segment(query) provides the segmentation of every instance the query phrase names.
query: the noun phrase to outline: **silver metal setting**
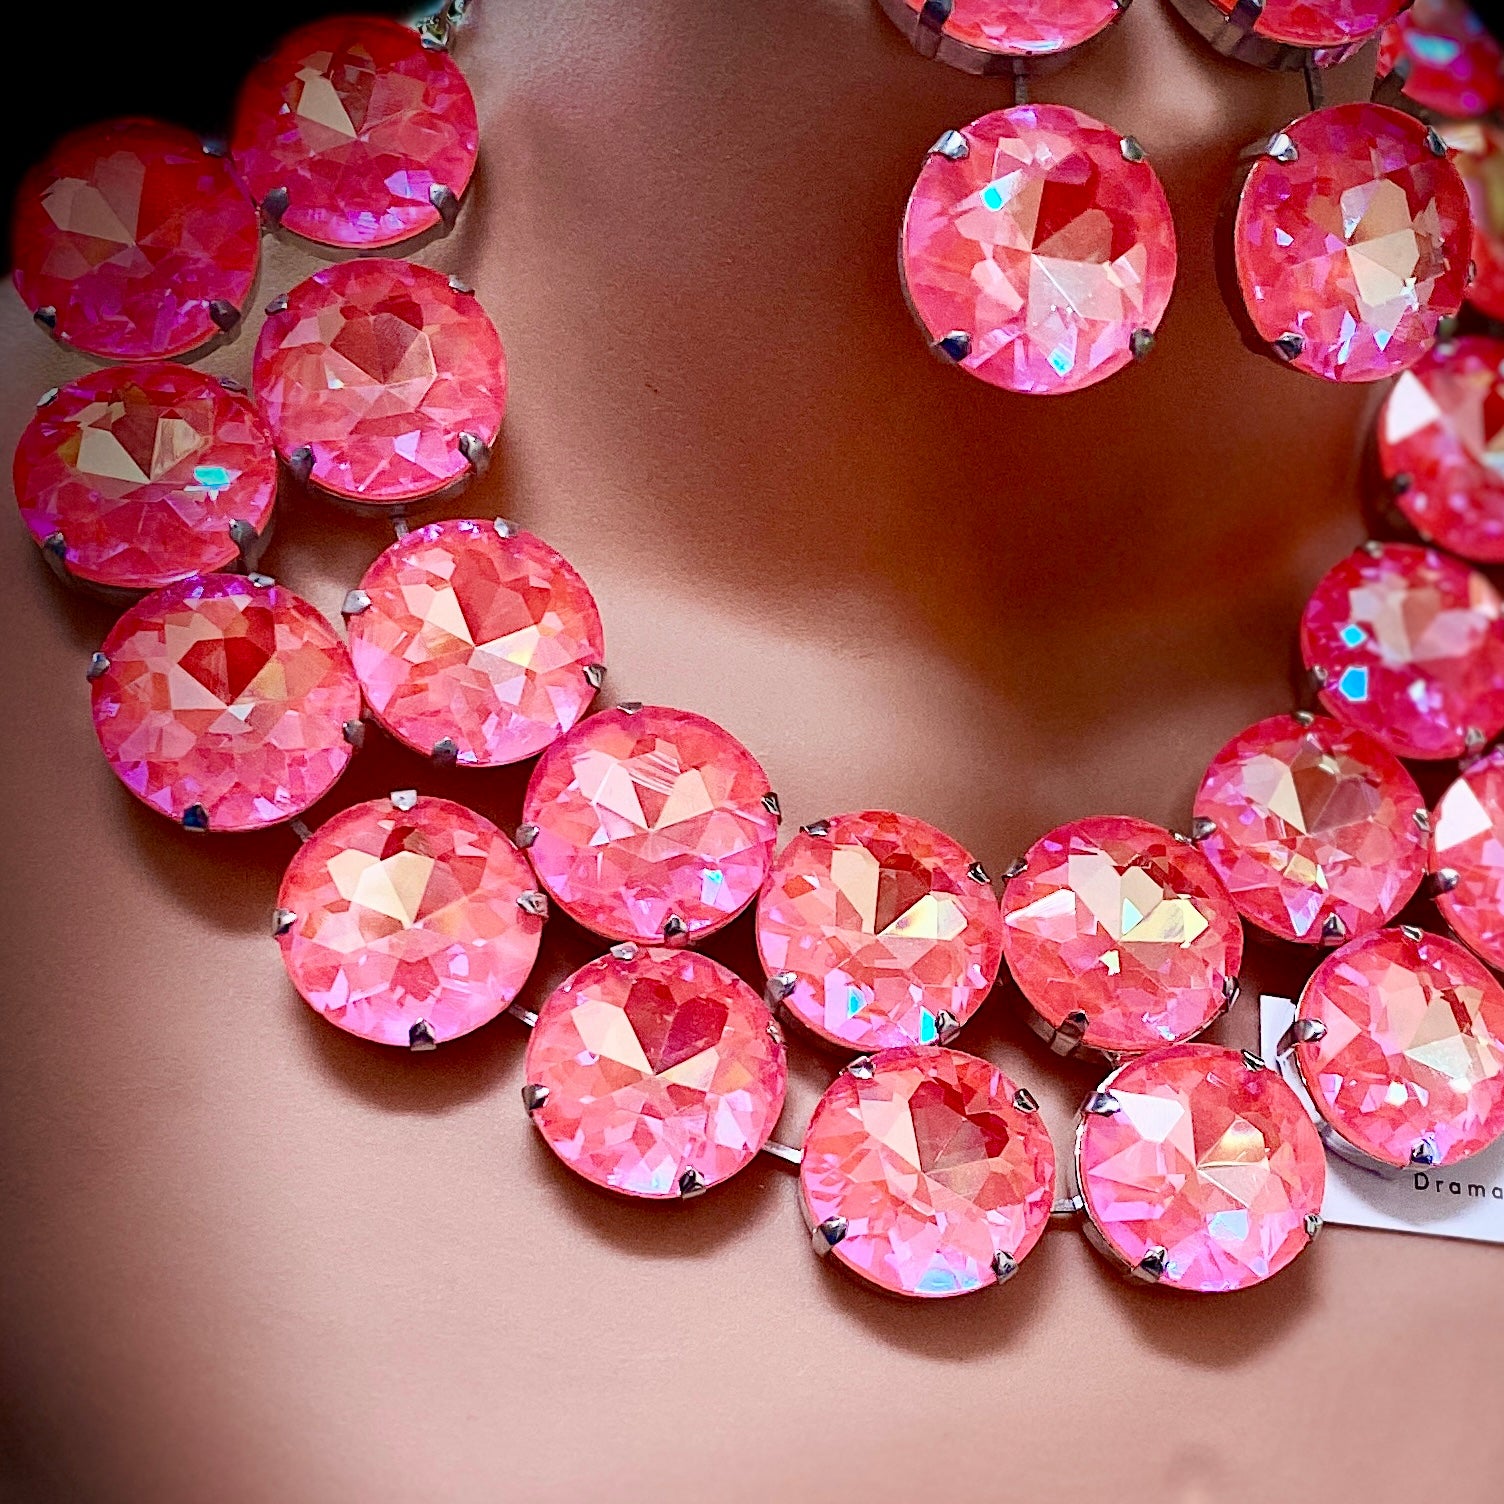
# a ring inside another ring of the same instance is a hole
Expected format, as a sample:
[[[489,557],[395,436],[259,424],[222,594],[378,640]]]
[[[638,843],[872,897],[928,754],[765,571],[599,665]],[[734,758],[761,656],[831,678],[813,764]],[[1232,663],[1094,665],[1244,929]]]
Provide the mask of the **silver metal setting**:
[[[546,1086],[538,1083],[527,1083],[520,1089],[524,1108],[530,1115],[545,1105],[549,1096],[549,1091]]]
[[[273,910],[272,921],[272,933],[274,937],[279,937],[289,932],[297,922],[299,916],[294,912],[280,907]]]
[[[49,331],[55,331],[57,320],[56,308],[51,305],[45,305],[36,309],[33,314],[34,320],[41,326]]]
[[[615,959],[624,963],[630,963],[635,959],[638,953],[638,948],[636,944],[629,941],[611,946],[608,953]]]
[[[1120,1105],[1110,1091],[1098,1089],[1090,1093],[1085,1101],[1083,1109],[1085,1113],[1098,1116],[1111,1116],[1121,1110]]]
[[[538,826],[528,823],[523,823],[517,827],[514,836],[514,844],[521,850],[526,850],[534,843],[540,832]]]
[[[1304,337],[1298,333],[1291,331],[1278,336],[1271,344],[1271,348],[1277,357],[1287,363],[1296,359],[1304,350]]]
[[[1168,1258],[1167,1251],[1163,1246],[1156,1245],[1149,1247],[1132,1271],[1134,1277],[1147,1282],[1156,1283],[1162,1278],[1168,1268]]]
[[[530,890],[520,895],[517,900],[518,907],[528,914],[541,918],[548,918],[548,900],[546,894],[539,890]]]
[[[451,275],[447,280],[451,290],[463,296],[472,296],[474,292],[474,287],[457,276]]]
[[[462,431],[457,438],[458,448],[477,478],[485,474],[490,465],[492,453],[491,446],[471,431]]]
[[[939,1010],[934,1017],[937,1042],[942,1045],[948,1045],[957,1037],[962,1027],[960,1022],[951,1012],[944,1010]]]
[[[703,1174],[692,1166],[682,1172],[676,1183],[677,1192],[681,1199],[688,1200],[703,1194],[706,1190],[708,1184]]]
[[[394,808],[401,812],[408,812],[414,808],[419,796],[416,789],[393,790],[389,795],[389,801]]]
[[[1402,935],[1413,943],[1420,943],[1425,937],[1425,933],[1419,927],[1408,924],[1398,926]]]
[[[1245,1049],[1240,1052],[1245,1065],[1249,1070],[1258,1071],[1271,1069],[1259,1055],[1252,1051]]]
[[[458,748],[454,738],[444,737],[436,740],[430,751],[430,758],[435,765],[442,767],[453,766],[458,760]]]
[[[1431,830],[1431,823],[1429,813],[1423,806],[1414,812],[1413,819],[1418,829],[1424,834],[1430,835]]]
[[[988,872],[982,862],[974,861],[967,867],[966,874],[969,879],[981,885],[989,885],[991,880]]]
[[[342,725],[342,734],[345,741],[353,748],[359,749],[364,744],[366,733],[365,723],[359,719],[346,720]]]
[[[1036,1099],[1024,1088],[1020,1087],[1015,1090],[1012,1100],[1013,1107],[1019,1112],[1032,1114],[1039,1110],[1039,1105]]]
[[[1440,896],[1451,892],[1457,887],[1460,881],[1460,874],[1456,869],[1448,868],[1440,868],[1430,874],[1429,882],[1431,893],[1435,896]]]
[[[1433,1167],[1438,1163],[1439,1155],[1434,1138],[1430,1135],[1425,1135],[1415,1143],[1411,1150],[1409,1159],[1410,1165],[1422,1167]]]
[[[1021,856],[1012,860],[1004,869],[1002,875],[1004,880],[1011,880],[1022,874],[1028,865],[1025,857]]]
[[[964,136],[956,130],[946,130],[929,150],[929,155],[938,155],[952,161],[965,159],[969,154],[969,146]]]
[[[264,312],[265,316],[272,317],[279,315],[287,311],[289,304],[286,294],[281,294],[274,298],[265,305]]]
[[[288,470],[300,484],[307,484],[312,474],[314,458],[311,446],[303,445],[294,449],[287,455],[286,462]]]
[[[1141,145],[1136,138],[1131,135],[1124,135],[1120,140],[1120,150],[1124,159],[1131,163],[1139,163],[1145,159],[1145,154]]]
[[[584,666],[582,670],[583,675],[592,689],[599,690],[602,686],[606,677],[607,669],[605,663],[591,663]]]
[[[1339,942],[1347,937],[1347,927],[1338,913],[1331,913],[1323,923],[1321,932],[1323,940],[1330,942]]]
[[[971,338],[968,332],[963,330],[954,330],[934,341],[931,348],[937,356],[952,363],[959,363],[969,355],[971,346]]]
[[[211,320],[221,332],[229,333],[237,327],[242,317],[240,310],[225,299],[213,299],[208,304],[208,310]]]
[[[505,540],[510,539],[515,536],[518,530],[508,519],[499,516],[494,518],[492,524],[495,531],[499,537]]]
[[[1262,0],[1239,0],[1228,14],[1210,0],[1171,0],[1174,8],[1188,25],[1218,54],[1260,68],[1292,72],[1306,68],[1313,58],[1312,50],[1267,37],[1253,30],[1263,10]],[[1322,49],[1323,58],[1335,62],[1353,54],[1370,39],[1363,38],[1339,48]]]
[[[795,973],[788,971],[782,971],[769,976],[763,990],[764,999],[768,1006],[775,1008],[783,1003],[794,991],[798,979]]]
[[[181,820],[181,824],[185,830],[193,832],[207,832],[209,828],[209,819],[206,808],[198,802],[189,806],[184,810]]]
[[[771,791],[762,797],[761,802],[766,812],[776,820],[781,822],[782,814],[781,805],[776,792]]]
[[[1321,1216],[1313,1212],[1306,1215],[1303,1224],[1308,1240],[1315,1240],[1324,1225]]]
[[[684,940],[688,934],[688,925],[682,917],[676,914],[670,914],[665,920],[663,927],[663,938],[666,943],[672,943]]]
[[[873,1080],[874,1072],[871,1056],[862,1055],[855,1058],[845,1066],[845,1072],[860,1080]]]
[[[1019,1266],[1017,1260],[1010,1254],[1000,1250],[994,1256],[992,1263],[992,1268],[997,1285],[1003,1284],[1017,1272]]]
[[[815,1253],[822,1258],[828,1256],[831,1250],[846,1237],[848,1226],[845,1217],[835,1216],[824,1220],[811,1229],[811,1240]]]
[[[59,394],[59,387],[53,386],[42,393],[37,400],[35,406],[39,410],[51,404]]]
[[[641,711],[643,707],[643,702],[634,700],[620,702],[617,706],[617,710],[626,715],[634,715]]]
[[[262,218],[268,227],[274,229],[279,227],[289,205],[289,190],[284,186],[278,186],[268,191],[261,200],[259,207]],[[282,306],[286,306],[286,299],[280,299]]]
[[[44,559],[50,569],[63,583],[71,585],[76,582],[67,562],[67,549],[66,540],[62,531],[55,531],[44,539],[42,546]]]
[[[817,838],[829,837],[831,826],[830,820],[820,819],[801,826],[800,830],[803,834]]]
[[[1199,843],[1204,841],[1216,832],[1217,827],[1214,821],[1204,816],[1197,816],[1192,821],[1189,832],[1189,838],[1192,843]]]
[[[427,1020],[420,1018],[409,1029],[409,1049],[413,1052],[428,1052],[436,1049],[437,1041],[431,1026]]]
[[[1129,344],[1132,357],[1135,361],[1143,361],[1152,351],[1155,344],[1155,337],[1154,332],[1146,328],[1140,328],[1133,331],[1131,335]]]
[[[453,190],[446,185],[435,183],[430,187],[429,196],[431,204],[437,212],[446,232],[453,229],[458,217],[460,206],[460,200]]]
[[[371,600],[368,594],[360,589],[352,589],[347,594],[342,605],[342,614],[346,616],[358,615],[371,607]]]

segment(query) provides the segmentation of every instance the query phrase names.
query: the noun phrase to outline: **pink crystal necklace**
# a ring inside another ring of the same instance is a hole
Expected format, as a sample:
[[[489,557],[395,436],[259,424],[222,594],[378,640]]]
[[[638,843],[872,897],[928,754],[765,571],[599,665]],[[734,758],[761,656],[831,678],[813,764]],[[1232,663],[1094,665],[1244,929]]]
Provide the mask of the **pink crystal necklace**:
[[[544,1142],[585,1180],[635,1198],[677,1200],[709,1190],[766,1151],[795,1164],[815,1251],[887,1291],[929,1298],[1008,1280],[1054,1216],[1075,1217],[1114,1264],[1169,1289],[1231,1291],[1271,1277],[1319,1230],[1327,1147],[1380,1172],[1456,1163],[1504,1134],[1504,989],[1482,961],[1504,966],[1504,754],[1483,752],[1504,727],[1504,604],[1487,579],[1448,552],[1404,542],[1369,543],[1320,581],[1301,619],[1301,651],[1322,710],[1261,720],[1212,759],[1184,837],[1126,815],[1079,820],[1044,835],[1005,871],[1000,898],[972,853],[918,818],[878,808],[809,823],[777,850],[780,804],[756,758],[724,729],[692,712],[627,703],[588,715],[606,674],[602,622],[585,581],[546,543],[498,519],[405,524],[411,506],[453,493],[484,468],[502,420],[507,382],[501,340],[467,286],[411,263],[369,256],[331,264],[272,302],[255,350],[253,396],[167,360],[234,326],[257,265],[256,222],[340,248],[379,248],[453,223],[476,158],[475,104],[445,48],[462,11],[453,3],[419,31],[349,16],[297,31],[244,85],[226,159],[153,122],[124,122],[69,137],[29,178],[17,210],[16,284],[48,329],[76,348],[139,362],[91,372],[44,396],[15,456],[23,519],[60,576],[131,601],[89,665],[95,727],[109,766],[136,797],[192,832],[294,824],[303,838],[278,890],[273,927],[292,985],[328,1021],[367,1040],[424,1052],[509,1012],[529,1024],[522,1101]],[[1380,415],[1379,449],[1397,506],[1423,535],[1469,558],[1504,558],[1504,485],[1491,461],[1504,410],[1504,343],[1488,335],[1434,342],[1461,293],[1467,197],[1437,129],[1384,106],[1309,114],[1268,138],[1243,185],[1236,237],[1247,314],[1282,360],[1328,379],[1365,380],[1403,370]],[[1020,102],[939,139],[921,172],[901,228],[904,291],[938,354],[983,379],[1022,392],[1069,392],[1146,355],[1171,290],[1176,250],[1166,197],[1137,143],[1074,111]],[[278,455],[295,482],[395,519],[399,535],[344,601],[349,648],[314,608],[252,569],[271,519]],[[881,0],[922,54],[1016,80],[1111,24],[1113,0]],[[367,720],[436,763],[484,769],[536,758],[514,840],[465,805],[404,790],[302,826],[364,740]],[[1102,1061],[1062,1165],[1030,1092],[954,1044],[1007,965],[1032,1027],[1059,1053]],[[1387,0],[1307,0],[1254,7],[1176,0],[1219,49],[1261,64],[1306,66],[1394,19]],[[1237,1000],[1245,924],[1322,952],[1284,1044],[1311,1105],[1258,1057],[1196,1039]],[[802,1039],[846,1057],[796,1149],[774,1140],[788,1075],[782,1019]],[[518,1003],[554,905],[608,944],[531,1013]],[[1410,219],[1405,289],[1385,294],[1394,249],[1357,217],[1338,247],[1310,239],[1328,203],[1358,195]],[[691,947],[753,906],[762,991]],[[1393,922],[1429,867],[1440,912],[1463,942]],[[105,204],[122,221],[123,253],[81,267],[75,254]],[[1433,813],[1400,758],[1464,761]]]

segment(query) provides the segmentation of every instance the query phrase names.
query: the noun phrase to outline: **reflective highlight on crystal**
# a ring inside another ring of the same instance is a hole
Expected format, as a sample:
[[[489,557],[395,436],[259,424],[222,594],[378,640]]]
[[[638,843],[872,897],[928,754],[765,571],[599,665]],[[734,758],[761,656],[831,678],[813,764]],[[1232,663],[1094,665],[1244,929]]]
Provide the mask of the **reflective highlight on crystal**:
[[[979,51],[1011,56],[1039,56],[1057,53],[1080,45],[1112,24],[1121,12],[1113,0],[955,0],[941,27],[943,35]],[[925,0],[901,0],[915,17],[924,9]]]
[[[1493,967],[1504,970],[1504,751],[1497,750],[1467,767],[1441,797],[1432,817],[1430,868],[1442,890],[1437,892],[1436,903],[1448,924],[1464,942]]]
[[[524,1072],[533,1102],[532,1120],[549,1147],[572,1169],[595,1184],[638,1198],[672,1198],[716,1185],[744,1167],[768,1139],[781,1111],[786,1083],[785,1054],[769,1011],[753,991],[725,967],[695,952],[657,948],[604,956],[573,973],[543,1005],[528,1044]]]
[[[927,158],[911,194],[902,231],[901,267],[911,308],[933,344],[963,335],[966,347],[958,363],[985,381],[1019,392],[1058,394],[1085,387],[1123,368],[1133,357],[1135,332],[1156,330],[1170,297],[1177,265],[1174,227],[1160,181],[1141,153],[1125,153],[1121,133],[1063,105],[1039,105],[997,110],[960,130],[968,151],[956,160],[936,151]]]
[[[1392,755],[1367,735],[1321,715],[1305,723],[1293,716],[1277,716],[1257,723],[1229,742],[1212,760],[1195,799],[1195,817],[1212,827],[1198,844],[1219,875],[1243,917],[1268,932],[1295,941],[1332,944],[1383,925],[1402,908],[1418,888],[1425,864],[1424,802],[1413,778]]]
[[[1417,0],[1384,31],[1378,62],[1380,78],[1399,67],[1405,95],[1424,108],[1454,120],[1483,115],[1504,101],[1504,50],[1464,0]]]
[[[1306,1088],[1330,1128],[1357,1151],[1383,1164],[1404,1168],[1414,1161],[1447,1165],[1476,1154],[1504,1132],[1504,987],[1472,954],[1454,940],[1391,928],[1360,938],[1328,957],[1309,980],[1300,998],[1298,1018],[1322,1027],[1322,1037],[1295,1045],[1296,1059]]]
[[[1453,160],[1467,188],[1473,220],[1472,256],[1475,274],[1465,290],[1465,300],[1486,317],[1504,322],[1504,130],[1489,120],[1447,124],[1437,127],[1454,153]]]
[[[987,1061],[943,1048],[908,1046],[880,1052],[860,1071],[840,1073],[815,1108],[805,1139],[799,1175],[803,1205],[811,1227],[841,1218],[845,1232],[830,1248],[830,1258],[893,1294],[921,1297],[951,1297],[997,1283],[999,1260],[1008,1274],[1032,1250],[1048,1223],[1055,1187],[1055,1152],[1038,1112],[1019,1106],[1015,1084]]]
[[[489,820],[449,800],[421,797],[405,811],[386,798],[345,809],[320,827],[293,857],[281,884],[276,907],[289,918],[278,937],[285,965],[297,990],[318,1013],[348,1032],[386,1045],[411,1046],[416,1036],[436,1044],[465,1034],[494,1018],[515,998],[536,960],[544,921],[517,901],[533,887],[531,871],[518,851]]]
[[[1312,1237],[1306,1220],[1320,1215],[1325,1186],[1325,1157],[1318,1135],[1296,1094],[1274,1070],[1250,1065],[1240,1053],[1211,1044],[1175,1045],[1128,1063],[1108,1077],[1099,1090],[1112,1106],[1109,1112],[1083,1112],[1076,1138],[1076,1170],[1094,1235],[1110,1256],[1135,1269],[1162,1249],[1163,1268],[1156,1281],[1174,1288],[1210,1292],[1249,1288],[1279,1272],[1306,1247]]]
[[[1409,0],[1261,0],[1251,26],[1253,34],[1288,46],[1314,49],[1343,47],[1369,37],[1394,18]],[[1209,0],[1222,12],[1231,16],[1238,8],[1238,0]]]

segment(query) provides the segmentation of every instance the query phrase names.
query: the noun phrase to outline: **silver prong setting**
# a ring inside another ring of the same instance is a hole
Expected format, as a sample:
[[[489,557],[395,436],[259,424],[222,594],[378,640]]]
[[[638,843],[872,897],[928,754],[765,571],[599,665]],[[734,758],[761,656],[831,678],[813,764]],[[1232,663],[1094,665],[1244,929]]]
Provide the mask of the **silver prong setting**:
[[[1013,1255],[1004,1251],[998,1251],[994,1256],[992,1262],[992,1268],[995,1278],[995,1282],[1000,1285],[1012,1278],[1017,1272],[1019,1265]]]
[[[298,921],[297,913],[284,908],[279,907],[273,910],[272,923],[272,931],[273,937],[280,937],[288,933]]]
[[[1163,1246],[1155,1245],[1147,1249],[1132,1271],[1135,1278],[1151,1283],[1156,1283],[1162,1279],[1168,1267],[1168,1252]]]
[[[517,900],[517,905],[523,912],[541,919],[546,919],[548,915],[548,898],[541,890],[530,890],[520,895]]]
[[[514,836],[514,843],[519,850],[526,850],[533,845],[541,832],[537,825],[529,823],[523,823],[517,827]]]
[[[432,1027],[426,1019],[420,1018],[409,1029],[409,1050],[415,1053],[432,1051],[438,1046]]]
[[[964,160],[969,154],[969,146],[964,136],[956,130],[945,130],[929,150],[929,155],[937,155],[952,161]]]
[[[547,1086],[537,1083],[527,1083],[522,1087],[521,1092],[524,1108],[530,1116],[545,1105],[549,1096],[549,1090]]]
[[[357,615],[369,609],[372,603],[369,595],[363,589],[351,589],[346,595],[342,605],[342,614],[347,617]]]
[[[457,220],[460,207],[460,200],[453,190],[446,185],[436,183],[430,186],[429,195],[430,203],[436,211],[446,231],[452,230]]]
[[[456,764],[458,757],[458,745],[452,737],[444,737],[435,741],[430,751],[430,758],[434,765],[440,767],[450,767]]]
[[[811,1239],[814,1252],[821,1258],[827,1257],[833,1248],[845,1238],[848,1228],[847,1218],[839,1216],[833,1216],[823,1220],[811,1229]]]
[[[459,449],[474,474],[478,478],[484,475],[490,466],[492,451],[491,445],[476,434],[467,430],[460,433],[457,441]]]
[[[416,789],[393,790],[389,795],[389,801],[394,808],[400,812],[409,812],[414,808],[419,797]]]

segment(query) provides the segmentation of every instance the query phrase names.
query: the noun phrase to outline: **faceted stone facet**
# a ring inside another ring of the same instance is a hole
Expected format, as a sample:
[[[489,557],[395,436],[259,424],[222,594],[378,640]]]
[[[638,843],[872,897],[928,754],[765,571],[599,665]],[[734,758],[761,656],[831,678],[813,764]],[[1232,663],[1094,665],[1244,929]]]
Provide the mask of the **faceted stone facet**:
[[[351,658],[373,715],[397,738],[425,753],[444,738],[454,743],[457,762],[492,767],[531,758],[577,722],[596,692],[586,668],[603,663],[603,633],[595,603],[583,580],[559,554],[531,534],[508,530],[504,535],[491,521],[451,520],[425,526],[398,540],[374,561],[359,587],[369,603],[349,619]]]
[[[1250,319],[1259,337],[1299,368],[1330,381],[1368,381],[1387,377],[1414,364],[1434,341],[1439,320],[1458,311],[1467,277],[1471,236],[1467,193],[1455,166],[1432,152],[1425,125],[1399,110],[1361,102],[1316,110],[1283,129],[1296,153],[1288,162],[1263,154],[1249,172],[1238,203],[1234,234],[1237,274]]]
[[[1504,101],[1504,51],[1464,0],[1418,0],[1385,29],[1379,53],[1378,72],[1382,78],[1398,67],[1401,73],[1404,94],[1420,106],[1454,120],[1483,115]]]
[[[1024,105],[989,114],[960,130],[965,155],[931,152],[911,193],[902,233],[901,266],[911,307],[930,339],[976,376],[1013,391],[1054,394],[1079,389],[1122,369],[1157,327],[1170,297],[1176,269],[1175,231],[1165,195],[1153,168],[1121,134],[1069,107]]]
[[[194,574],[224,569],[240,552],[230,526],[240,520],[259,535],[269,522],[276,494],[277,465],[270,437],[251,400],[211,377],[177,364],[154,363],[90,371],[63,387],[39,409],[23,435],[15,455],[14,482],[22,517],[36,542],[45,546],[59,537],[67,569],[79,579],[116,590],[150,590]]]
[[[92,679],[93,722],[104,754],[122,783],[149,806],[176,820],[217,831],[256,829],[298,816],[331,787],[347,765],[352,749],[342,729],[361,715],[360,693],[344,645],[314,608],[282,587],[230,574],[198,576],[150,594],[123,614],[102,645],[106,667]]]
[[[1369,37],[1394,18],[1410,0],[1263,0],[1251,27],[1253,34],[1290,46],[1315,49],[1343,47]],[[1238,0],[1210,0],[1225,14],[1232,15],[1238,8]]]
[[[1015,982],[1043,1021],[1057,1030],[1076,1014],[1082,1044],[1104,1052],[1137,1053],[1190,1036],[1205,1027],[1226,1006],[1242,957],[1242,929],[1233,903],[1207,859],[1193,846],[1145,820],[1113,816],[1077,820],[1045,835],[1026,852],[1022,870],[1008,881],[1002,899],[1004,955]]]
[[[1321,684],[1320,701],[1337,719],[1368,733],[1397,756],[1421,759],[1454,758],[1504,730],[1504,631],[1499,594],[1481,574],[1445,554],[1415,546],[1388,544],[1357,550],[1324,575],[1307,603],[1301,622],[1302,659]]]
[[[1497,750],[1467,767],[1442,796],[1433,813],[1430,868],[1438,883],[1437,905],[1450,926],[1474,951],[1495,968],[1504,969],[1504,751]]]
[[[795,836],[777,858],[757,904],[757,944],[765,971],[790,983],[783,1005],[824,1039],[864,1052],[909,1043],[931,1043],[972,1016],[995,981],[1001,960],[1001,924],[998,903],[986,878],[969,875],[975,861],[963,847],[923,821],[890,812],[871,811],[835,817]]]
[[[1468,558],[1484,562],[1504,562],[1504,340],[1481,336],[1471,336],[1439,345],[1412,370],[1401,375],[1386,398],[1378,421],[1379,460],[1401,511],[1424,537]]]
[[[1331,1129],[1360,1153],[1389,1166],[1403,1167],[1415,1162],[1447,1165],[1477,1153],[1504,1132],[1504,987],[1468,950],[1450,939],[1392,928],[1361,937],[1327,958],[1311,977],[1300,999],[1298,1018],[1325,1030],[1317,1039],[1297,1043],[1295,1053],[1304,1084]]]
[[[652,948],[605,956],[574,972],[544,1004],[528,1043],[525,1067],[532,1120],[553,1152],[588,1181],[625,1194],[647,1198],[670,1198],[714,1186],[743,1168],[769,1138],[781,1111],[786,1087],[786,1057],[770,1012],[749,986],[719,963],[692,951]]]
[[[345,247],[379,247],[436,226],[441,218],[432,196],[436,186],[461,195],[474,170],[478,140],[476,108],[463,74],[446,51],[425,48],[414,29],[382,16],[342,16],[315,22],[291,34],[247,77],[238,101],[230,147],[235,163],[256,201],[285,188],[288,201],[278,220],[284,228],[318,242]]]
[[[1413,778],[1391,754],[1367,735],[1321,715],[1304,724],[1294,716],[1278,716],[1257,723],[1229,742],[1212,760],[1195,799],[1195,816],[1212,827],[1199,843],[1245,919],[1284,939],[1333,944],[1383,925],[1408,902],[1421,881],[1425,861],[1424,802]]]
[[[1467,188],[1473,220],[1472,254],[1475,274],[1465,290],[1465,300],[1480,312],[1496,321],[1504,321],[1504,130],[1490,121],[1480,120],[1437,127],[1454,154],[1452,159]]]
[[[570,916],[593,932],[615,940],[694,940],[724,926],[755,898],[770,868],[777,826],[766,775],[751,754],[725,730],[697,714],[661,707],[607,710],[586,719],[550,746],[536,765],[524,801],[523,821],[538,830],[527,852],[542,885]]]
[[[421,1025],[435,1044],[468,1033],[499,1014],[522,988],[537,955],[544,919],[519,905],[521,895],[533,889],[532,873],[518,851],[489,820],[449,800],[421,797],[404,811],[385,799],[346,808],[323,825],[298,849],[284,877],[276,905],[283,915],[278,936],[285,965],[298,992],[322,1015],[349,1032],[380,1043],[409,1047]]]
[[[435,495],[466,475],[471,463],[461,448],[461,436],[468,433],[489,447],[497,439],[505,403],[507,369],[496,330],[471,293],[458,290],[439,272],[400,260],[370,258],[329,265],[289,291],[284,309],[268,314],[258,341],[254,364],[255,393],[284,459],[306,446],[311,456],[310,482],[334,495],[367,504],[397,504]]]
[[[1325,1186],[1325,1157],[1318,1135],[1297,1095],[1276,1071],[1250,1064],[1241,1053],[1208,1044],[1175,1045],[1128,1063],[1109,1076],[1099,1091],[1112,1105],[1106,1112],[1084,1111],[1077,1139],[1077,1173],[1091,1227],[1110,1255],[1137,1270],[1152,1252],[1163,1251],[1162,1285],[1200,1292],[1231,1291],[1255,1285],[1285,1267],[1311,1240],[1307,1219],[1320,1215]]]
[[[955,0],[941,26],[942,34],[968,47],[985,52],[1013,56],[1049,55],[1077,46],[1107,28],[1121,12],[1114,0]],[[913,16],[924,11],[926,0],[901,0]]]
[[[23,180],[15,202],[12,251],[15,284],[27,309],[45,314],[58,340],[103,358],[134,360],[182,354],[217,336],[221,323],[242,313],[256,276],[259,254],[259,228],[255,208],[225,161],[206,153],[197,135],[180,127],[147,120],[131,119],[96,124],[64,137]]]
[[[845,1233],[828,1248],[832,1258],[887,1291],[908,1296],[945,1298],[997,1283],[1034,1247],[1049,1220],[1056,1178],[1054,1147],[1036,1109],[1019,1103],[1016,1085],[987,1061],[936,1046],[907,1046],[879,1052],[861,1072],[842,1071],[815,1108],[804,1141],[799,1180],[806,1214],[813,1229],[841,1218]]]

